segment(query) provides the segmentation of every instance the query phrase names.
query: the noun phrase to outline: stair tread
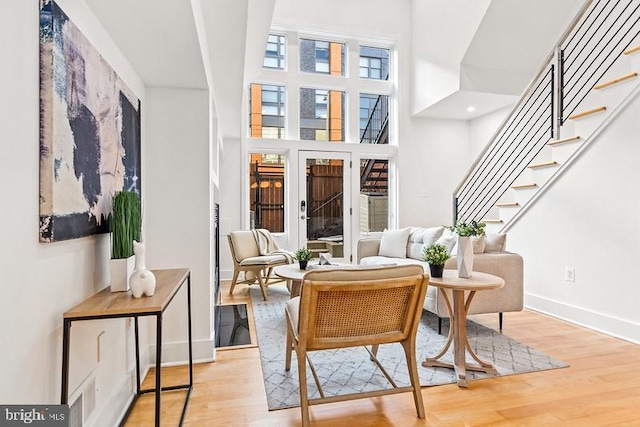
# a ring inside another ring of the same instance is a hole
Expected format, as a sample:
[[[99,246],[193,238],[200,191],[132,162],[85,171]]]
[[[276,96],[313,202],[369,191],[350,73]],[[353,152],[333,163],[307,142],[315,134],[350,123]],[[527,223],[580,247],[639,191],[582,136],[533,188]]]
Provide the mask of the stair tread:
[[[551,166],[558,165],[558,162],[554,161],[549,161],[545,162],[542,162],[529,165],[528,168],[532,169],[546,167]]]
[[[551,140],[546,144],[552,146],[570,142],[576,141],[581,139],[581,137],[577,135],[571,137],[560,139],[555,140]]]
[[[625,55],[629,55],[634,53],[640,51],[640,45],[629,49],[623,52]]]
[[[514,189],[523,189],[536,188],[539,186],[535,183],[526,183],[524,184],[520,184],[512,185],[511,188]]]
[[[501,203],[497,203],[493,206],[500,207],[516,207],[521,205],[517,202],[503,202]]]
[[[572,120],[580,118],[593,114],[606,111],[606,107],[605,106],[601,106],[596,108],[584,111],[583,112],[571,115],[568,119]]]
[[[629,80],[638,76],[638,72],[632,72],[603,83],[594,86],[594,90],[600,90],[618,83]]]

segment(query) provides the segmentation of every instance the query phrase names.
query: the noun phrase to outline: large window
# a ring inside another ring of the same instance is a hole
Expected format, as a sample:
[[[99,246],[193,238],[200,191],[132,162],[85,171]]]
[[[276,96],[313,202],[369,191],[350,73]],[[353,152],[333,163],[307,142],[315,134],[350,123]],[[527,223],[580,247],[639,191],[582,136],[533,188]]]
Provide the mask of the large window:
[[[304,88],[300,88],[300,140],[326,141],[344,141],[344,92],[318,89]]]
[[[389,97],[385,95],[378,95],[361,93],[359,97],[360,139],[360,143],[377,144],[388,144],[388,111]]]
[[[285,69],[285,36],[280,35],[269,34],[263,64],[264,68],[279,69]]]
[[[300,39],[300,71],[305,72],[319,73],[340,76],[345,76],[345,43],[323,41],[307,39]]]
[[[285,103],[285,95],[284,86],[268,85],[252,84],[250,88],[250,135],[253,137],[275,139],[280,139],[284,137]]]
[[[389,227],[388,190],[388,173],[389,161],[385,159],[377,159],[370,158],[361,160],[360,167],[360,231],[364,233],[373,232],[379,232]]]
[[[360,46],[359,73],[359,77],[364,78],[382,80],[388,80],[389,76],[389,49]]]
[[[284,232],[285,192],[285,169],[284,154],[250,153],[249,175],[250,189],[249,194],[250,216],[250,228],[264,228],[272,232]]]

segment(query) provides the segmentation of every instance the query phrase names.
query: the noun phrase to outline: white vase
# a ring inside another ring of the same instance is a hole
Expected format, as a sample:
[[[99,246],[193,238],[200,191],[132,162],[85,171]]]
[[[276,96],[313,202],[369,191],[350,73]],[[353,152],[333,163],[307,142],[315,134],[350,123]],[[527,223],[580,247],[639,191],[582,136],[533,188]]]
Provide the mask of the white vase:
[[[130,286],[129,281],[130,275],[134,270],[135,254],[130,257],[121,259],[109,259],[109,273],[110,277],[109,281],[111,292],[127,292]]]
[[[146,268],[145,246],[141,243],[135,241],[133,242],[135,257],[135,269],[130,277],[130,285],[133,298],[140,298],[143,294],[147,296],[153,296],[155,291],[156,281],[154,274]]]
[[[456,255],[458,272],[458,277],[463,278],[470,278],[473,268],[473,260],[474,256],[473,249],[472,238],[469,236],[458,236],[457,253]]]

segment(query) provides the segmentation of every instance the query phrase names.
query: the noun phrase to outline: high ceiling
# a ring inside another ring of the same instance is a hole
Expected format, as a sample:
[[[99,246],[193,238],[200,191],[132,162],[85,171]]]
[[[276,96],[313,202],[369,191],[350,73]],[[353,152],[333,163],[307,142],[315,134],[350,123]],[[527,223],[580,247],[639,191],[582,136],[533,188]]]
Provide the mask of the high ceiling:
[[[120,49],[148,86],[170,86],[184,88],[208,88],[191,5],[188,0],[85,0],[88,4]]]
[[[304,31],[325,31],[331,33],[397,40],[405,37],[404,46],[408,43],[406,35],[411,25],[444,33],[463,4],[473,0],[397,0],[393,9],[388,7],[388,0],[326,0],[321,4],[311,0],[85,0],[148,87],[157,86],[204,89],[212,88],[218,122],[224,137],[240,138],[243,88],[259,74],[266,36],[271,25],[291,26]],[[418,116],[469,119],[513,103],[554,43],[584,0],[484,0],[473,4],[479,15],[473,24],[475,28],[459,47],[443,42],[451,38],[429,36],[422,40],[420,31],[409,31],[414,57],[422,55],[420,49],[427,49],[424,57],[433,62],[449,60],[455,51],[458,74],[456,87],[436,102],[425,103],[422,108],[414,108]],[[476,86],[480,83],[495,86],[496,82],[508,84],[507,90]],[[410,16],[419,10],[432,11],[424,16]],[[414,85],[412,96],[426,89]],[[472,104],[476,109],[472,113],[466,110]]]

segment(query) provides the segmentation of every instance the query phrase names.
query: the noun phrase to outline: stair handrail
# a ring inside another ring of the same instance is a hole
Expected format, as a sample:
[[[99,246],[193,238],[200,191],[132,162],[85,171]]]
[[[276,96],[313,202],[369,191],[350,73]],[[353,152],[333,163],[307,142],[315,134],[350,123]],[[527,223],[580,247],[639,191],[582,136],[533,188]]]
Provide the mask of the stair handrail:
[[[459,183],[453,192],[453,223],[457,223],[457,195],[487,153],[493,146],[497,139],[524,102],[526,102],[531,92],[534,90],[538,80],[546,71],[550,63],[557,54],[558,50],[558,46],[561,46],[581,21],[585,13],[591,6],[594,0],[588,0],[580,9],[570,24],[552,50],[545,58],[542,65],[531,80],[516,104],[491,137],[488,142],[478,155],[473,163]],[[562,112],[555,112],[561,116]]]

